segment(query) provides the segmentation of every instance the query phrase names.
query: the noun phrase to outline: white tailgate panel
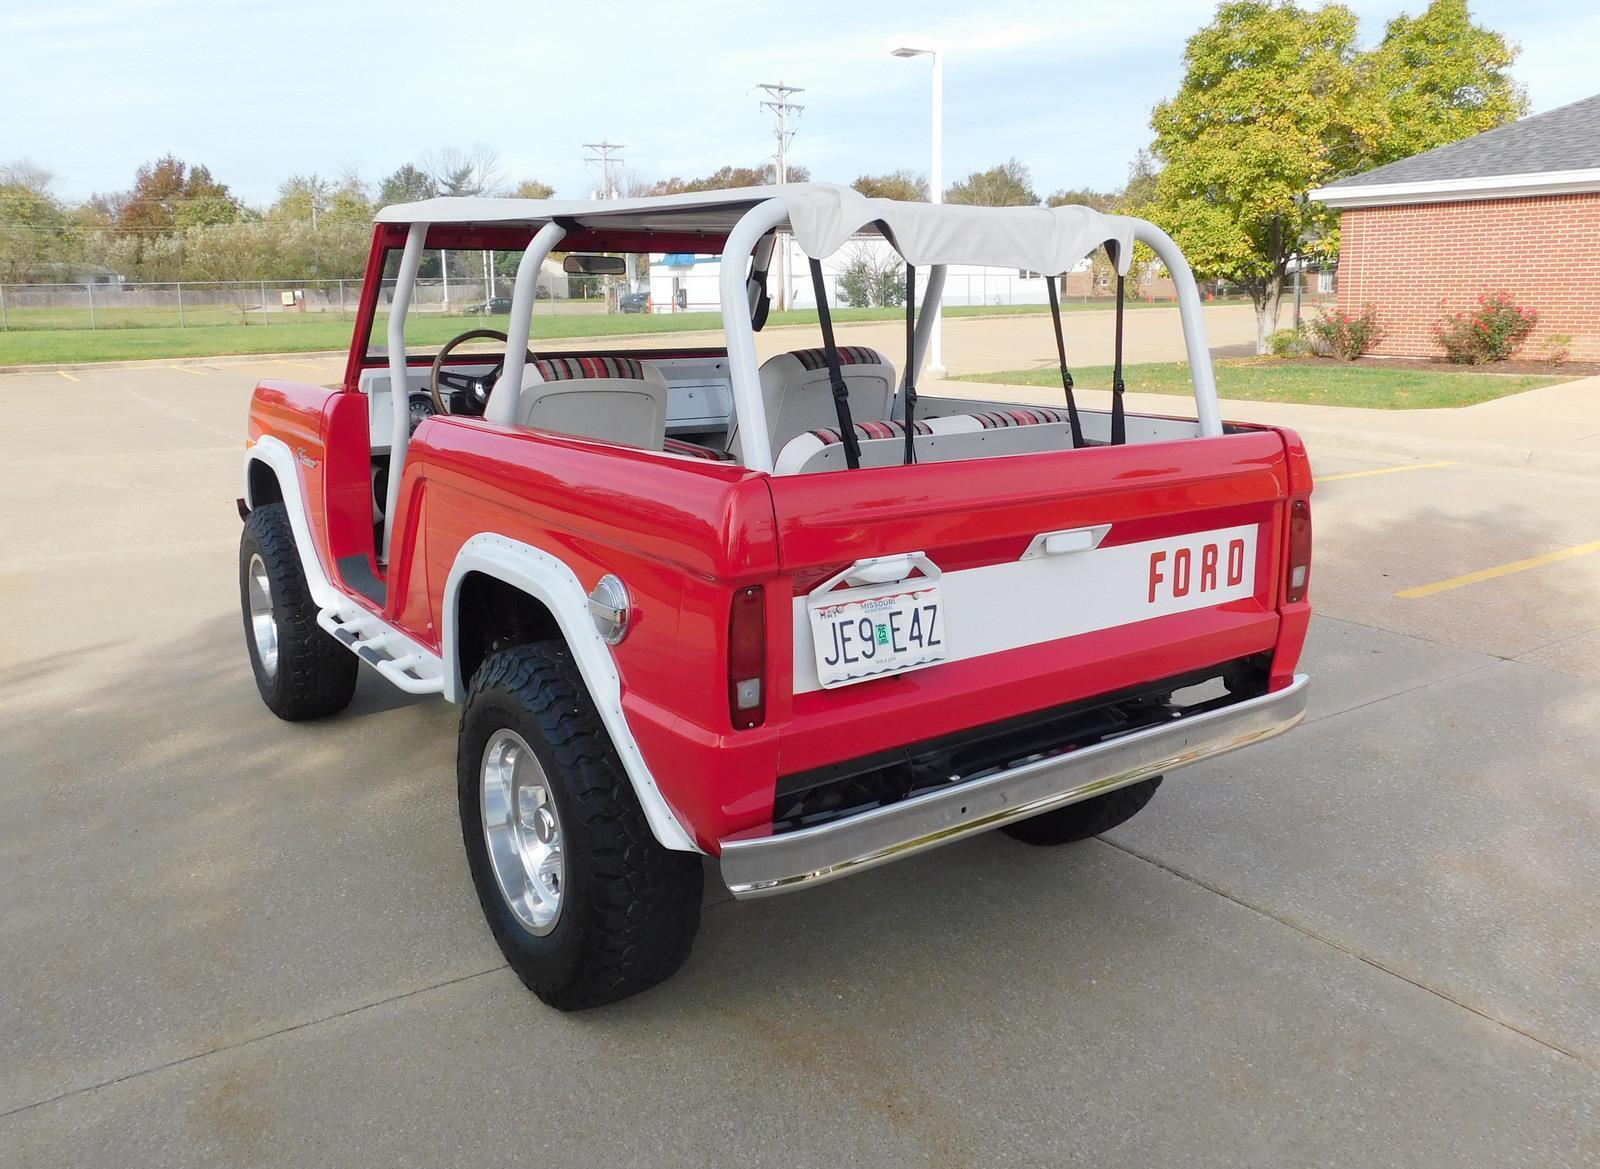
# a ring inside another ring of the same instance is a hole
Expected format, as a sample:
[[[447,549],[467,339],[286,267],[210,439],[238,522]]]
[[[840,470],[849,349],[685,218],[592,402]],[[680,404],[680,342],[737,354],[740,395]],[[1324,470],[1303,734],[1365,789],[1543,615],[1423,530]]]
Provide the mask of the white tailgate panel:
[[[949,662],[963,660],[1248,598],[1255,592],[1257,525],[1251,524],[1128,544],[1038,557],[942,574],[940,578]],[[805,595],[793,599],[795,694],[820,690]]]

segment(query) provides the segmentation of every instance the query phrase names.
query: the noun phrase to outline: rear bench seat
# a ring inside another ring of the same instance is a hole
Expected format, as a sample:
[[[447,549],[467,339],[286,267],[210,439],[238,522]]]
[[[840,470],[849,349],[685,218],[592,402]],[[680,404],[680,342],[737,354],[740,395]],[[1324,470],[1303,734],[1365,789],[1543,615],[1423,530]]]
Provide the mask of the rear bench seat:
[[[916,434],[941,437],[1036,426],[1049,427],[1049,442],[1036,448],[1042,450],[1055,446],[1056,429],[1067,430],[1068,416],[1066,410],[1043,406],[1007,406],[990,411],[917,418],[914,424]],[[841,431],[834,427],[810,430],[789,440],[778,454],[775,464],[775,474],[799,474],[831,469],[844,464],[830,448],[842,446]],[[898,464],[902,460],[905,425],[902,420],[858,421],[853,428],[862,447],[862,465],[877,466]],[[887,448],[872,448],[873,440],[898,439]],[[869,448],[875,457],[869,459]]]

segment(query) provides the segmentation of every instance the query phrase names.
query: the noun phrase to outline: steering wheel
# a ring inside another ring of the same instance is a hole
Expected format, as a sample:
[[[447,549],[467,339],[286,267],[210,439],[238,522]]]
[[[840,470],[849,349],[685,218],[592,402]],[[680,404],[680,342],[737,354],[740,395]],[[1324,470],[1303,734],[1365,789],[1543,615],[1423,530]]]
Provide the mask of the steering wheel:
[[[509,340],[505,332],[480,328],[464,332],[449,340],[435,358],[429,374],[428,386],[435,412],[442,414],[460,413],[480,416],[484,413],[495,384],[503,372],[505,361],[504,356],[485,374],[466,374],[447,371],[442,366],[458,346],[472,339],[492,339],[504,342]],[[452,410],[449,403],[458,398],[463,402],[466,408],[459,411]],[[528,349],[525,360],[530,364],[536,360],[534,353]],[[450,391],[448,398],[441,390],[441,384]]]

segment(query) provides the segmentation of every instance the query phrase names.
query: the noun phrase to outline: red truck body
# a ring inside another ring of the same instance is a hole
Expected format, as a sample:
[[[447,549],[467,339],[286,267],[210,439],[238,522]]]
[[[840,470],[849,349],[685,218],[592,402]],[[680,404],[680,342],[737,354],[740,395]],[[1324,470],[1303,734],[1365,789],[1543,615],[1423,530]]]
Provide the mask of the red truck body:
[[[334,388],[266,380],[250,405],[244,512],[283,504],[318,625],[401,687],[462,702],[495,654],[535,641],[566,646],[660,848],[719,856],[733,891],[752,896],[824,879],[979,830],[1050,812],[1287,729],[1302,716],[1304,679],[1295,673],[1308,626],[1311,472],[1302,442],[1286,429],[1144,416],[1131,421],[1129,441],[1067,444],[1055,415],[988,402],[922,399],[924,461],[901,464],[892,421],[864,427],[860,469],[830,469],[823,452],[797,474],[791,456],[761,451],[738,462],[733,424],[713,457],[686,457],[665,440],[642,446],[486,416],[430,413],[393,437],[403,459],[396,486],[379,393],[402,373],[410,396],[429,369],[437,403],[440,372],[482,370],[485,356],[398,357],[369,345],[386,280],[408,238],[412,273],[421,248],[548,247],[552,223],[589,248],[719,251],[733,234],[576,223],[553,212],[515,226],[378,226],[345,382]],[[837,673],[900,642],[899,620],[922,621],[914,604],[887,621],[818,625],[819,597],[862,580],[939,599],[914,635],[938,646],[927,659],[876,677]],[[750,339],[729,326],[729,346],[582,353],[581,373],[622,368],[672,386],[685,368],[720,370],[742,411],[740,353]],[[247,588],[262,558],[259,539],[243,566],[246,630],[257,629],[252,661],[265,661],[264,606]],[[1020,422],[1038,423],[1039,449],[979,445]],[[479,764],[462,749],[462,784]],[[516,315],[532,298],[520,276]]]

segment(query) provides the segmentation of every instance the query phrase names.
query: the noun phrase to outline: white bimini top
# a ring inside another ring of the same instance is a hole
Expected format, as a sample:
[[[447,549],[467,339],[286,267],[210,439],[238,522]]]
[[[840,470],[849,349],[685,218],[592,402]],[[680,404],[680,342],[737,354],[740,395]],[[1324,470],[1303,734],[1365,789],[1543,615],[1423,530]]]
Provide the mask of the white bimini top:
[[[475,197],[442,197],[383,208],[376,217],[379,223],[463,225],[520,225],[537,229],[552,221],[572,222],[583,228],[728,234],[748,210],[771,199],[782,203],[795,242],[808,257],[825,258],[857,234],[882,234],[907,262],[917,266],[968,264],[1004,266],[1051,276],[1064,274],[1103,243],[1114,243],[1119,270],[1126,273],[1138,220],[1078,206],[995,207],[907,202],[867,197],[851,188],[829,183],[802,183],[607,201],[545,200]]]

